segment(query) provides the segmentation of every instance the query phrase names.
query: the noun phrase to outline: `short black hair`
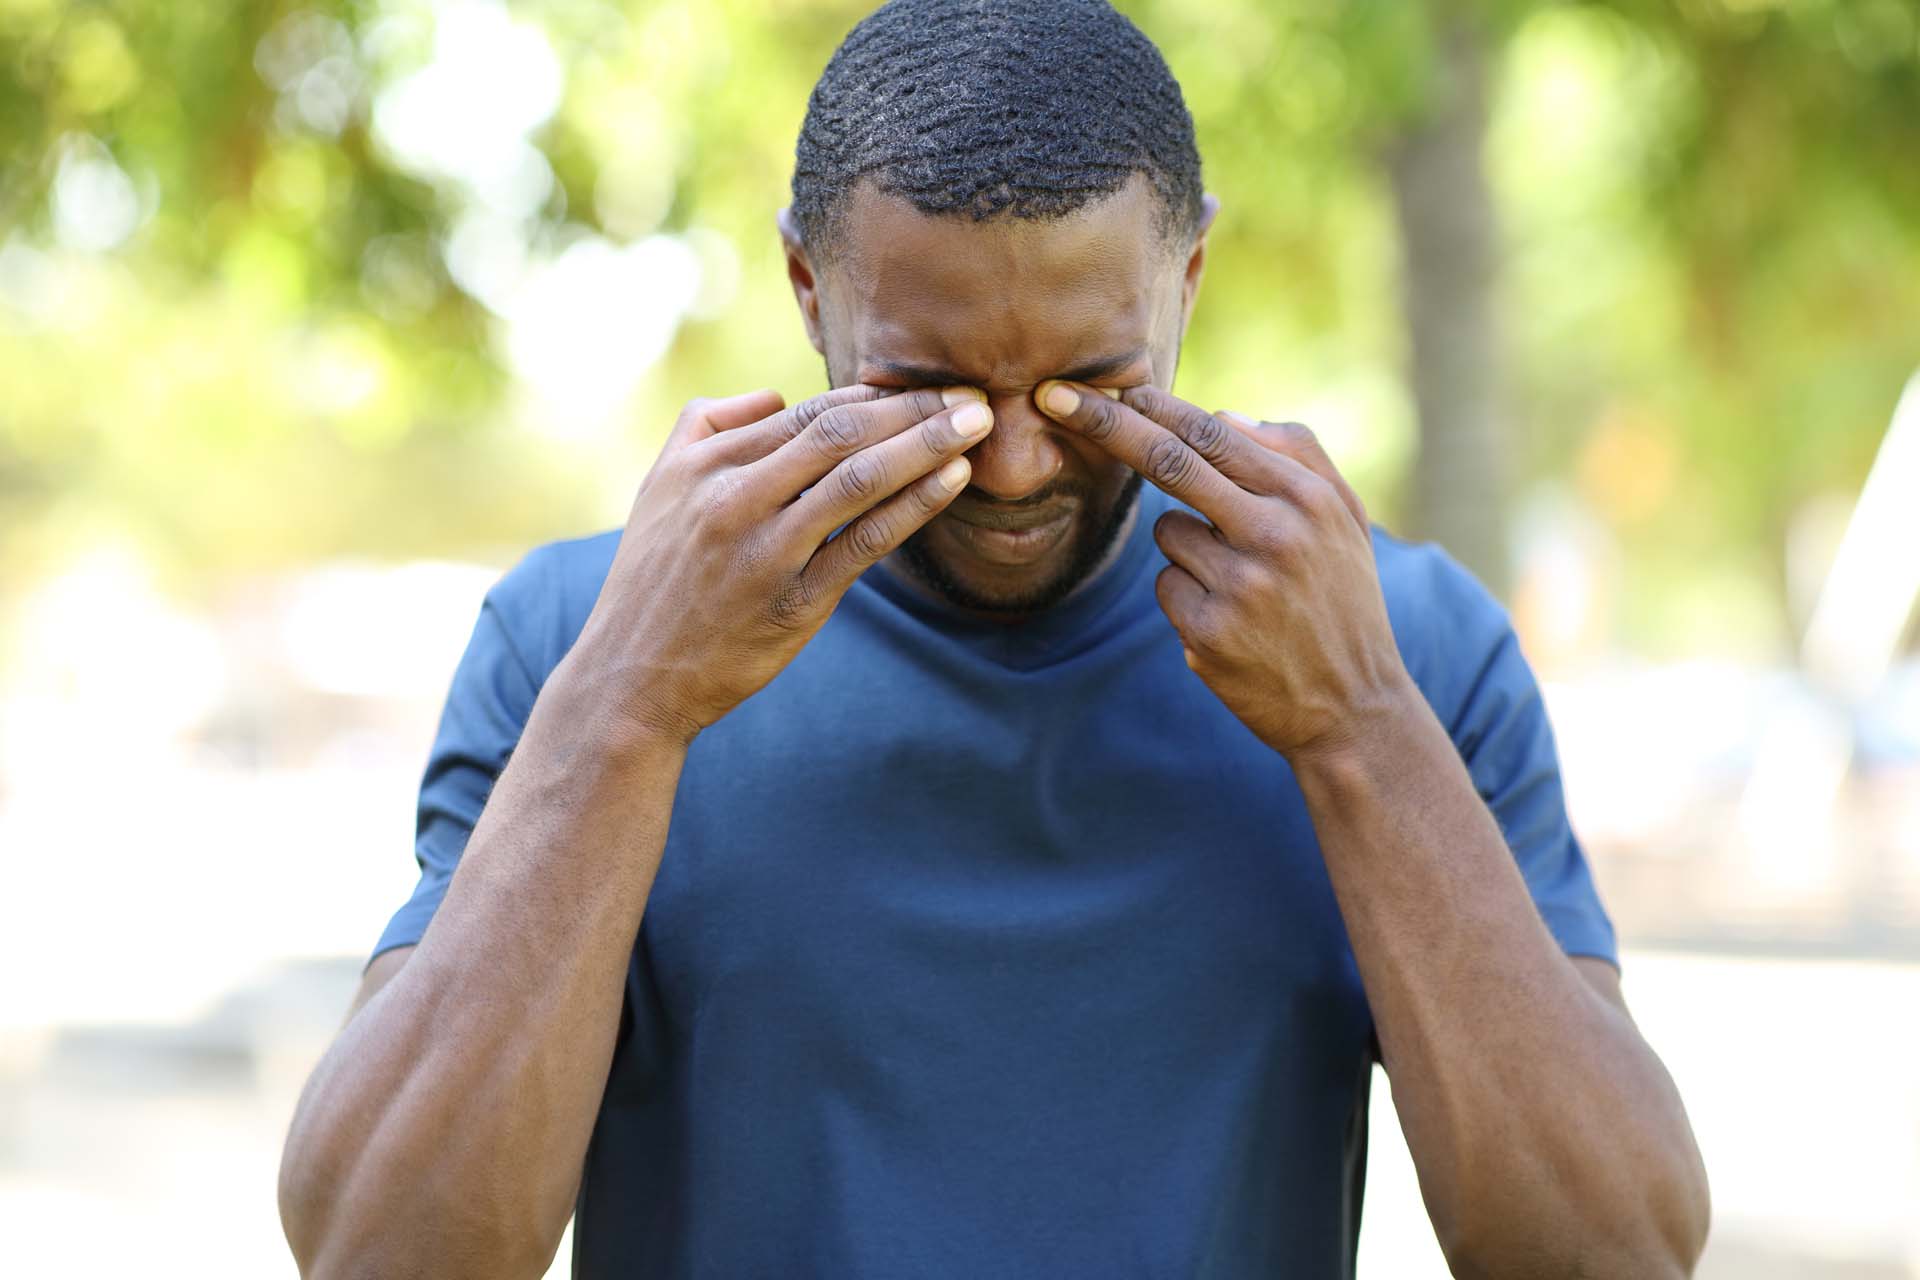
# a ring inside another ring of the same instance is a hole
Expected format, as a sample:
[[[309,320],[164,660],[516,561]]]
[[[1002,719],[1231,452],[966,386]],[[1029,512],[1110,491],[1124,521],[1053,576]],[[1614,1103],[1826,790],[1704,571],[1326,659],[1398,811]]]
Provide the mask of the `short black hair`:
[[[843,203],[861,178],[931,214],[1047,219],[1062,217],[1144,175],[1160,200],[1163,235],[1190,234],[1199,226],[1203,189],[1192,121],[1179,87],[1154,43],[1105,0],[892,0],[856,25],[833,55],[813,91],[796,148],[791,207],[802,237],[816,253],[828,252]]]

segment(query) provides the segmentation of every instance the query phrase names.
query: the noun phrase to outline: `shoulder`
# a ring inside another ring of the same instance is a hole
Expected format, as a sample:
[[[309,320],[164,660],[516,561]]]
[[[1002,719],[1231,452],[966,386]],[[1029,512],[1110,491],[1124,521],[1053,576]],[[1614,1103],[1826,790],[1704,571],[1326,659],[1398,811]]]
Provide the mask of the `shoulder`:
[[[621,532],[616,528],[589,535],[543,543],[524,554],[488,591],[483,608],[491,612],[537,682],[543,682],[578,637],[607,577]]]
[[[1444,720],[1461,706],[1492,669],[1519,657],[1509,612],[1474,574],[1436,543],[1409,541],[1375,525],[1371,531],[1379,579],[1395,637],[1408,670]]]

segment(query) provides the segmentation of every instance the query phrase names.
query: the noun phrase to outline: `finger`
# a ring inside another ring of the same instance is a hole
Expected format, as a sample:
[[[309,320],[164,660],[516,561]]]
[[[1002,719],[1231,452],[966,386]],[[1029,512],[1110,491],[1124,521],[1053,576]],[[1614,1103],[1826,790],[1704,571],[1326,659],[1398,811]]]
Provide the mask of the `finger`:
[[[1298,422],[1257,422],[1245,415],[1223,410],[1221,416],[1229,420],[1250,439],[1256,441],[1272,452],[1290,459],[1304,466],[1332,486],[1363,532],[1370,532],[1370,521],[1363,502],[1338,470],[1312,430]]]
[[[1270,452],[1216,416],[1162,389],[1148,386],[1129,387],[1121,396],[1123,403],[1181,438],[1217,470],[1244,489],[1265,495],[1274,492],[1275,470]]]
[[[745,426],[762,420],[777,413],[785,407],[784,397],[776,390],[766,388],[708,402],[703,417],[705,426],[713,434]]]
[[[920,423],[868,447],[843,460],[790,504],[776,520],[782,545],[814,548],[824,541],[832,531],[866,513],[888,497],[979,443],[993,427],[993,414],[985,402],[966,398]]]
[[[887,394],[886,390],[866,384],[850,384],[809,398],[790,408],[780,409],[757,421],[729,429],[710,449],[720,461],[731,465],[744,466],[765,456],[796,436],[824,412],[838,406],[880,399]]]
[[[938,470],[915,481],[904,490],[855,519],[816,552],[800,576],[807,599],[838,599],[859,575],[892,551],[942,511],[965,486],[972,471],[965,458],[952,458]]]
[[[921,388],[828,407],[811,418],[791,439],[746,468],[745,480],[753,489],[776,494],[783,505],[852,456],[944,412],[950,406],[976,402],[984,405],[984,393],[968,389]]]
[[[1204,586],[1180,565],[1170,563],[1158,573],[1155,583],[1156,600],[1182,640],[1190,667],[1195,662],[1190,635],[1194,622],[1208,595]]]
[[[779,411],[784,405],[784,399],[775,391],[763,389],[724,398],[699,398],[688,402],[683,408],[662,447],[661,455],[666,456],[685,446],[710,438],[720,432],[762,419]]]
[[[1204,514],[1231,539],[1251,522],[1253,496],[1226,477],[1182,439],[1121,401],[1110,399],[1075,384],[1049,380],[1035,389],[1035,404],[1053,420],[1077,432],[1124,463],[1165,492]]]
[[[1231,573],[1236,552],[1223,542],[1213,527],[1186,512],[1174,510],[1163,513],[1155,523],[1153,531],[1156,542],[1170,562],[1183,568],[1209,592],[1221,589]]]

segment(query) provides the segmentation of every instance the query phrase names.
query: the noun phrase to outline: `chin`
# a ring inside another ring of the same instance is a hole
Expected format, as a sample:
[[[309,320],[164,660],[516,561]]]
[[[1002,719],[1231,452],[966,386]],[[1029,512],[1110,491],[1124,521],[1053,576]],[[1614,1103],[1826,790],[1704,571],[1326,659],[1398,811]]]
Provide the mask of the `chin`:
[[[1083,578],[1068,546],[1028,565],[1012,566],[987,563],[964,552],[923,546],[924,557],[908,554],[908,561],[921,578],[951,604],[981,612],[1022,615],[1046,609],[1069,593]]]
[[[1043,611],[1064,599],[1100,567],[1137,502],[1140,479],[1134,475],[1110,510],[1096,515],[1082,508],[1073,518],[1071,527],[1051,546],[1026,558],[1019,550],[980,536],[974,529],[948,514],[938,517],[903,544],[900,554],[911,572],[944,600],[958,607],[984,613],[1018,616]]]

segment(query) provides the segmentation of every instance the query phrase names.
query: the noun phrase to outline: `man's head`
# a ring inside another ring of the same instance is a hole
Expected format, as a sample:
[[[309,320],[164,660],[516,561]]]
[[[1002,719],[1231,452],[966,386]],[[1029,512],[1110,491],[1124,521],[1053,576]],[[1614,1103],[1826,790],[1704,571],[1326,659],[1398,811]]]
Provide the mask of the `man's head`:
[[[792,207],[780,219],[797,299],[833,386],[862,381],[890,387],[961,384],[984,388],[996,414],[996,430],[970,452],[970,487],[901,550],[908,569],[957,605],[1012,616],[1048,607],[1096,568],[1130,513],[1140,482],[1124,465],[1052,424],[1031,401],[1034,386],[1051,377],[1108,386],[1170,385],[1199,278],[1212,201],[1203,196],[1191,122],[1178,87],[1152,43],[1102,0],[894,0],[853,29],[817,83],[797,148]]]

